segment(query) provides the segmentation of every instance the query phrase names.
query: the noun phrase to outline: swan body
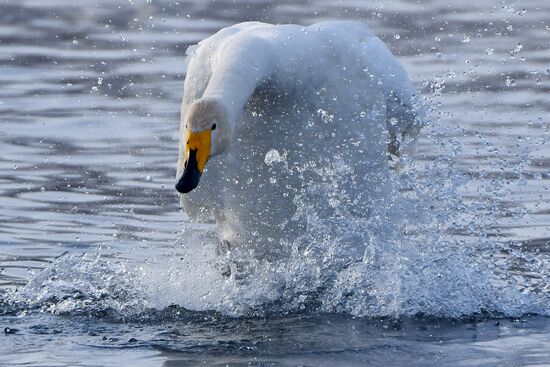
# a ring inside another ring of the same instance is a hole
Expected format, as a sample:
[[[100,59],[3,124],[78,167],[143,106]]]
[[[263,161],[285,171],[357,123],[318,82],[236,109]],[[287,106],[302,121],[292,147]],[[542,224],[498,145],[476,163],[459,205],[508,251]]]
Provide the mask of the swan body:
[[[221,239],[273,252],[281,241],[288,241],[305,231],[311,219],[337,215],[368,215],[376,205],[385,205],[383,200],[391,190],[389,156],[398,154],[404,142],[413,138],[421,123],[422,108],[418,104],[415,89],[403,68],[384,43],[359,22],[339,21],[318,23],[307,27],[296,25],[274,25],[257,22],[241,23],[221,30],[188,50],[188,66],[181,109],[180,146],[177,174],[182,207],[192,220],[214,219],[219,226]],[[315,206],[315,216],[300,215]]]

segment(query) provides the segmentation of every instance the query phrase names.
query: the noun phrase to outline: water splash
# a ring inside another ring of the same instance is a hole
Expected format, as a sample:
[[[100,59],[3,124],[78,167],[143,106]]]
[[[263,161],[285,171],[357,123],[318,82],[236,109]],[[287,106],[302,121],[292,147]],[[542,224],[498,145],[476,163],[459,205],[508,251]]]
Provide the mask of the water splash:
[[[495,232],[501,219],[510,215],[501,202],[514,194],[509,185],[497,180],[481,180],[496,171],[509,171],[510,162],[503,160],[502,167],[492,167],[475,175],[462,169],[460,160],[461,142],[448,137],[458,134],[434,119],[423,128],[423,136],[428,139],[436,158],[411,160],[400,164],[401,170],[393,175],[386,189],[367,208],[348,205],[355,199],[349,192],[338,190],[340,182],[354,182],[354,170],[336,155],[328,164],[304,164],[299,173],[309,178],[308,186],[294,195],[293,201],[297,209],[293,219],[306,227],[303,233],[280,244],[270,244],[285,249],[284,258],[263,260],[236,248],[220,255],[218,236],[211,227],[187,226],[174,246],[146,262],[133,263],[100,255],[62,256],[18,290],[4,294],[4,302],[19,313],[35,310],[60,314],[82,314],[123,319],[150,315],[174,305],[184,309],[200,311],[213,310],[232,316],[300,312],[336,312],[365,317],[427,315],[439,317],[459,317],[480,314],[515,316],[527,313],[550,315],[550,285],[544,275],[550,273],[550,262],[546,253],[533,251],[506,240],[504,233]],[[272,150],[265,157],[265,164],[272,169],[292,170],[285,162],[286,153]],[[532,153],[528,149],[517,152],[514,172],[520,185]],[[431,102],[432,114],[436,114],[444,79],[436,78]],[[241,275],[224,276],[224,267],[230,265],[244,267]],[[514,219],[520,221],[529,211],[517,210]]]
[[[56,259],[47,267],[35,276],[23,287],[19,289],[9,290],[5,293],[3,303],[9,306],[9,309],[22,313],[37,311],[63,315],[86,315],[119,318],[131,317],[149,308],[150,304],[141,295],[136,283],[134,282],[130,268],[124,261],[118,261],[93,254],[74,255],[64,254]]]
[[[425,131],[445,149],[446,154],[428,162],[408,162],[400,176],[394,175],[392,190],[365,212],[350,211],[350,206],[340,205],[352,199],[337,190],[338,183],[352,180],[353,173],[345,163],[336,159],[333,165],[325,167],[310,167],[318,177],[307,186],[307,190],[296,195],[294,201],[298,209],[294,216],[308,226],[306,232],[281,246],[291,249],[281,261],[261,261],[251,257],[247,259],[249,268],[245,279],[221,277],[215,253],[216,237],[198,240],[192,236],[181,236],[182,245],[201,242],[202,253],[193,250],[178,264],[171,263],[168,267],[172,276],[167,287],[164,274],[155,279],[147,277],[157,288],[150,297],[161,301],[155,307],[164,307],[170,303],[176,303],[192,309],[213,309],[233,315],[253,314],[269,312],[341,312],[363,317],[427,315],[439,317],[462,317],[477,314],[516,316],[527,313],[549,314],[548,282],[531,274],[546,274],[550,269],[545,255],[533,256],[512,246],[503,235],[492,233],[500,217],[505,215],[497,202],[511,193],[504,187],[490,183],[482,184],[476,181],[478,196],[486,200],[470,200],[466,194],[474,179],[459,169],[460,146],[431,125]],[[226,261],[241,261],[247,254],[238,252]],[[518,267],[526,261],[529,265],[518,271]]]

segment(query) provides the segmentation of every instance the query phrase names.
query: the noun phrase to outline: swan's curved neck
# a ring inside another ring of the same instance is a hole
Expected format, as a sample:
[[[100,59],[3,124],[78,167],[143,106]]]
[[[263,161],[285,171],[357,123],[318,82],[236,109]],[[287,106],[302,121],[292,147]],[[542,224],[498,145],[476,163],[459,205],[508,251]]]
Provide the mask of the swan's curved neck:
[[[251,57],[250,53],[239,52],[238,50],[233,50],[224,55],[224,62],[220,61],[217,67],[215,67],[203,97],[219,97],[224,101],[230,115],[230,120],[233,125],[235,123],[245,105],[257,86],[261,84],[270,73],[269,61],[262,55],[258,55]]]

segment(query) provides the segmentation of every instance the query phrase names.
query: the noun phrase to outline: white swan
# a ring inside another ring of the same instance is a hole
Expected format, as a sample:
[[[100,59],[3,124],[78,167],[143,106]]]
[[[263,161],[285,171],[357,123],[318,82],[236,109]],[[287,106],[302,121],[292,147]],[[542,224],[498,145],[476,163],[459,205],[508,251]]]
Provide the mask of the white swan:
[[[390,186],[388,153],[397,154],[404,138],[413,137],[419,126],[421,108],[416,107],[415,89],[402,67],[383,42],[369,31],[366,25],[358,22],[320,22],[307,27],[296,25],[274,25],[257,22],[246,22],[223,29],[190,49],[181,113],[181,130],[176,189],[182,193],[181,204],[187,214],[194,220],[214,218],[220,229],[220,237],[231,242],[248,243],[267,252],[277,251],[278,242],[294,237],[308,226],[308,220],[298,214],[309,203],[316,203],[316,216],[333,215],[335,211],[356,215],[366,215],[373,206],[385,204],[381,201]]]

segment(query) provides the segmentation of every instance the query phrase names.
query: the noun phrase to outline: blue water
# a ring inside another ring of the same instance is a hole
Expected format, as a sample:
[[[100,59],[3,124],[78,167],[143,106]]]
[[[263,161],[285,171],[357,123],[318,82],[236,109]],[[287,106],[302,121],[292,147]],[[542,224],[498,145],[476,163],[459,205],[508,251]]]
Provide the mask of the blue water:
[[[458,3],[390,1],[365,3],[352,1],[269,2],[74,1],[4,1],[0,8],[0,365],[87,366],[130,365],[332,366],[337,365],[550,365],[549,295],[550,193],[550,151],[548,147],[549,25],[550,6],[543,1]],[[220,278],[214,259],[213,226],[190,224],[179,208],[174,183],[178,144],[179,110],[185,74],[185,48],[225,26],[244,20],[307,24],[326,19],[361,19],[387,42],[417,84],[430,109],[430,123],[420,134],[417,158],[409,171],[403,173],[403,195],[415,198],[418,221],[407,225],[403,239],[385,235],[386,245],[373,244],[367,264],[344,264],[335,246],[321,247],[319,239],[334,235],[319,230],[312,233],[307,249],[317,256],[305,258],[297,252],[283,264],[257,265],[254,281],[237,283]],[[330,252],[332,261],[317,261]]]

